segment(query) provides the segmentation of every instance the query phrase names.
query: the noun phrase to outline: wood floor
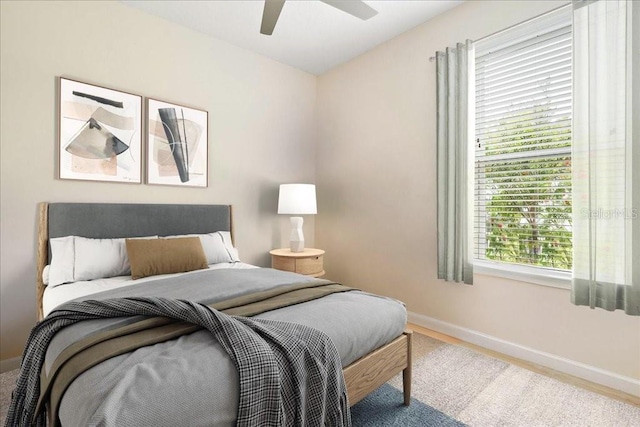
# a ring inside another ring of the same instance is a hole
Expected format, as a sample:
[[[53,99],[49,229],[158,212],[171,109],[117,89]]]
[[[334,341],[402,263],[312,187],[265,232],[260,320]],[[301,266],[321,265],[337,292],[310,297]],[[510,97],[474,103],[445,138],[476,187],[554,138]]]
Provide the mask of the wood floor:
[[[407,327],[413,331],[447,343],[462,346],[473,350],[477,352],[509,363],[552,378],[556,380],[600,394],[610,398],[614,399],[640,407],[640,397],[629,394],[579,378],[539,365],[516,358],[472,344],[465,342],[461,340],[426,328],[410,323]]]

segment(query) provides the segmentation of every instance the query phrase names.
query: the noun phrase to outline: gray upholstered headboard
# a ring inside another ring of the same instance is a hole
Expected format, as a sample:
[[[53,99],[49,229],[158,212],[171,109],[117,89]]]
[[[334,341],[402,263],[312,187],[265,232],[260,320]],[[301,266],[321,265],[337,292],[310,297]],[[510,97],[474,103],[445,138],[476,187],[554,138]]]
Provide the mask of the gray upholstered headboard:
[[[73,235],[92,238],[112,238],[135,237],[155,235],[163,236],[189,234],[202,234],[220,231],[230,231],[233,239],[232,209],[230,205],[140,204],[73,203],[41,203],[40,209],[38,255],[37,266],[38,296],[38,307],[41,311],[41,300],[44,286],[41,282],[42,270],[50,261],[49,238]]]
[[[190,234],[202,234],[220,231],[231,231],[230,205],[188,205],[166,204],[114,204],[92,203],[49,203],[48,208],[48,237],[52,238],[72,235],[93,238],[112,238],[135,237],[158,235],[162,236]]]

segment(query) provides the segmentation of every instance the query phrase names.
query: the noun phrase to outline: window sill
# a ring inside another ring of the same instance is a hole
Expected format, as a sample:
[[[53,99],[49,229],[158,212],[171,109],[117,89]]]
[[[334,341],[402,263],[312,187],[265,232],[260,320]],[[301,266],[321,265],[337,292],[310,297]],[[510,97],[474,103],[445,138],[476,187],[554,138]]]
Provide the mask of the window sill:
[[[548,268],[527,266],[480,260],[474,260],[474,274],[478,274],[499,277],[545,286],[564,289],[570,289],[571,285],[571,274],[572,273]]]

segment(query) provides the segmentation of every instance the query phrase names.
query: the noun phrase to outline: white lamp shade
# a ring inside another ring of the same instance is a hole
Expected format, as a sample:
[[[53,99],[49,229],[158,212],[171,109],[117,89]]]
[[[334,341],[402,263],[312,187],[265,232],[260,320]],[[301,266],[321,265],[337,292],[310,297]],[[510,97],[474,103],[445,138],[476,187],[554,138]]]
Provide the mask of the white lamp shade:
[[[284,214],[301,215],[316,214],[317,212],[315,184],[282,184],[280,187],[279,193],[278,214]]]

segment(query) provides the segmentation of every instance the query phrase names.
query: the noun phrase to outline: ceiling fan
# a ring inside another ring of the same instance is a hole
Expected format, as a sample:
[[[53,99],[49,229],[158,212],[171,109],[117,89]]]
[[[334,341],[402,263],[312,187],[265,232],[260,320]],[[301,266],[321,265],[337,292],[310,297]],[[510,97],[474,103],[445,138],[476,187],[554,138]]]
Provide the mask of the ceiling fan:
[[[367,20],[377,14],[378,12],[360,0],[320,0],[320,1],[363,20]],[[260,32],[265,35],[272,35],[279,16],[286,0],[265,0],[261,28]]]

